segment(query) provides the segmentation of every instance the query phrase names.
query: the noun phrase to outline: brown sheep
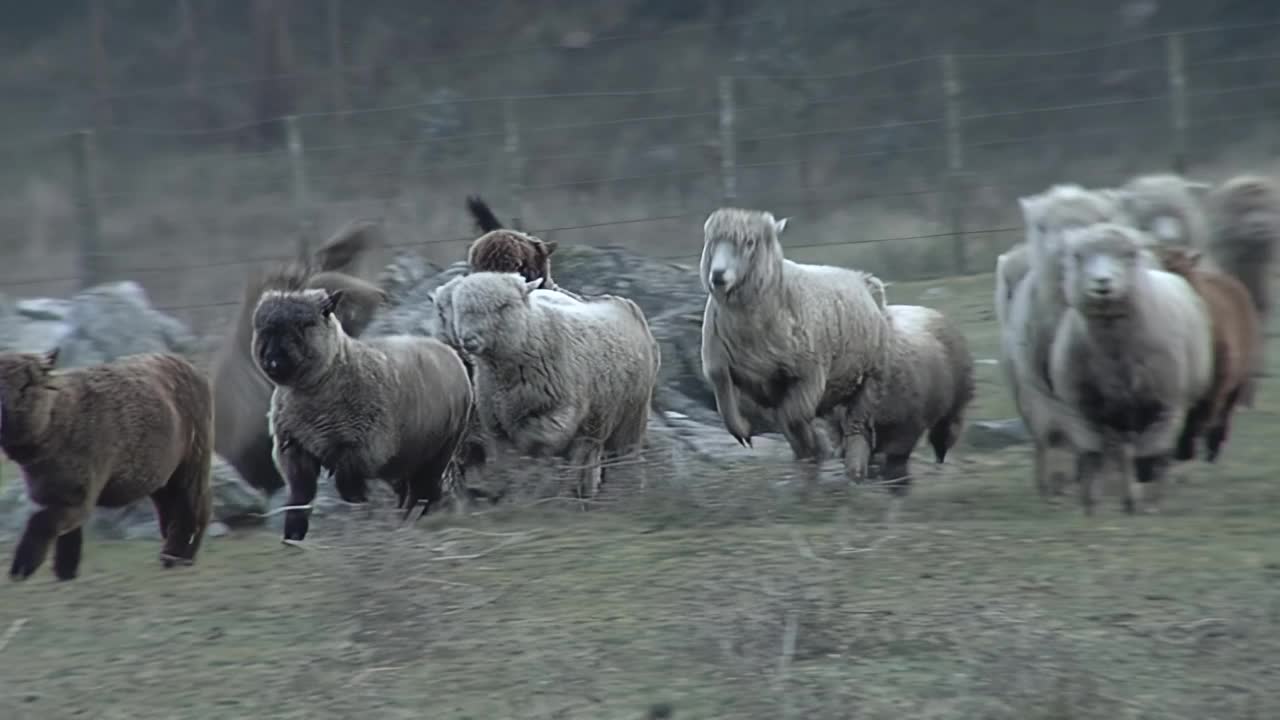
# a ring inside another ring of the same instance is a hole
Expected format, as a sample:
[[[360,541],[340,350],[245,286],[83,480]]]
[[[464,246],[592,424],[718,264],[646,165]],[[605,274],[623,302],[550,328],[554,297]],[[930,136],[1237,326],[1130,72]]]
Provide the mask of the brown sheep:
[[[544,240],[517,230],[504,228],[484,201],[476,196],[469,196],[466,203],[478,227],[483,234],[472,243],[468,251],[468,262],[471,272],[483,272],[518,273],[528,281],[542,280],[539,289],[558,289],[551,277],[550,260],[558,245],[555,240]]]
[[[267,422],[273,443],[272,454],[289,485],[289,506],[307,506],[314,500],[320,469],[330,469],[340,496],[349,503],[367,501],[367,480],[380,477],[396,490],[407,518],[420,499],[426,498],[424,514],[442,499],[444,476],[465,433],[473,405],[472,389],[460,356],[447,345],[429,336],[391,335],[364,341],[347,336],[336,316],[345,293],[312,289],[300,291],[268,291],[261,296],[253,316],[253,358],[263,373],[274,385]],[[309,511],[296,508],[285,511],[284,539],[304,540],[309,524]]]
[[[121,357],[109,363],[55,372],[58,350],[43,353],[0,353],[0,444],[5,454],[22,468],[31,501],[42,507],[30,516],[15,552],[9,576],[16,581],[31,577],[54,546],[53,571],[60,581],[76,577],[82,553],[82,528],[94,507],[122,507],[149,495],[153,501],[164,540],[161,558],[164,567],[193,563],[211,516],[212,500],[210,485],[213,423],[213,392],[207,378],[185,358],[167,353],[147,353]]]
[[[1195,441],[1202,431],[1206,445],[1206,460],[1212,463],[1216,460],[1228,435],[1231,415],[1245,385],[1250,381],[1261,337],[1257,311],[1248,289],[1241,281],[1232,275],[1201,267],[1202,251],[1183,247],[1163,245],[1155,248],[1166,271],[1182,276],[1204,301],[1210,316],[1213,356],[1212,381],[1203,399],[1189,410],[1173,458],[1183,462],[1193,458]]]
[[[247,282],[231,328],[214,358],[211,370],[215,392],[215,450],[252,486],[272,495],[285,485],[271,458],[271,442],[265,419],[272,389],[255,364],[251,354],[252,314],[259,298],[266,290],[295,290],[319,288],[331,291],[342,290],[345,298],[338,315],[347,334],[358,337],[368,325],[377,309],[387,301],[387,293],[375,285],[337,269],[352,267],[369,247],[370,240],[367,226],[356,224],[337,234],[316,252],[311,262],[287,263],[263,272],[252,272]]]

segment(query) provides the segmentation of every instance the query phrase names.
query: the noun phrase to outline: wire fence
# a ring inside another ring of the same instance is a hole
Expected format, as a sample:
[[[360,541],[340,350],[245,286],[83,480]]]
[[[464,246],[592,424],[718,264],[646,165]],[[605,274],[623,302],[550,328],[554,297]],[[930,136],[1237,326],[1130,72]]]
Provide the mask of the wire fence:
[[[711,86],[619,88],[578,92],[429,97],[412,102],[254,119],[212,127],[154,124],[110,124],[42,133],[1,142],[0,217],[16,261],[0,273],[0,291],[15,295],[62,294],[109,279],[134,279],[144,286],[159,307],[204,326],[234,306],[248,268],[286,259],[352,217],[383,217],[393,251],[419,251],[436,261],[456,260],[475,235],[461,201],[476,191],[516,225],[563,242],[624,246],[670,262],[696,262],[702,218],[718,204],[753,205],[796,217],[783,243],[797,258],[856,264],[895,277],[981,272],[1020,232],[1012,198],[1059,180],[1108,185],[1145,170],[1227,173],[1275,156],[1280,102],[1280,54],[1233,52],[1235,34],[1271,31],[1278,22],[1151,34],[1089,47],[1019,53],[931,54],[833,74],[793,75],[724,74]],[[190,85],[134,89],[96,101],[192,94]],[[268,124],[281,128],[279,143],[264,148],[245,135]],[[254,78],[210,81],[208,90],[235,88]],[[869,78],[892,91],[863,92]]]

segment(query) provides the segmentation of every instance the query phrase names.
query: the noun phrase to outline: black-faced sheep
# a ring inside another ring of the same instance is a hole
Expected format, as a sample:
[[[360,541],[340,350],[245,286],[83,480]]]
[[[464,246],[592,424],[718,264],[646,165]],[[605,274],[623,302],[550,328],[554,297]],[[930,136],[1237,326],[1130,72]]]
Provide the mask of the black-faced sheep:
[[[212,514],[210,478],[213,449],[213,399],[209,380],[185,358],[171,354],[151,353],[126,356],[95,366],[56,371],[57,349],[47,353],[0,353],[0,447],[22,470],[31,500],[41,508],[30,516],[14,554],[10,575],[14,580],[25,580],[39,568],[54,545],[54,575],[63,581],[76,577],[82,553],[82,527],[95,506],[122,507],[150,495],[164,540],[161,559],[165,567],[193,564]]]
[[[1065,474],[1053,467],[1051,451],[1065,451],[1092,442],[1095,434],[1087,432],[1074,408],[1060,401],[1048,376],[1050,348],[1065,307],[1062,285],[1062,234],[1069,229],[1126,219],[1117,201],[1108,193],[1091,191],[1074,184],[1056,185],[1039,194],[1018,198],[1027,231],[1025,264],[1015,254],[1006,259],[997,280],[996,313],[1002,320],[999,361],[1005,373],[1016,407],[1031,436],[1034,448],[1035,484],[1042,498],[1060,494],[1065,484]],[[1008,303],[1002,308],[1003,293],[1009,293]],[[1026,268],[1020,279],[1015,271]]]
[[[874,441],[873,418],[881,399],[890,347],[890,324],[867,282],[868,274],[844,268],[796,263],[785,258],[779,236],[787,220],[778,220],[769,212],[723,207],[711,213],[704,224],[704,243],[699,274],[708,294],[703,323],[701,353],[705,377],[713,388],[719,413],[732,437],[749,446],[753,431],[743,411],[747,402],[772,417],[787,439],[798,462],[809,464],[809,477],[814,479],[824,454],[814,423],[819,417],[828,421],[843,445],[846,474],[855,482],[865,478]]]
[[[943,463],[947,453],[959,439],[963,428],[965,409],[974,397],[973,359],[965,338],[957,326],[939,311],[927,307],[908,305],[886,305],[885,310],[891,325],[891,342],[883,402],[876,411],[874,424],[875,452],[884,454],[881,476],[895,494],[906,494],[910,485],[909,459],[920,438],[927,433],[936,461]]]
[[[584,301],[556,291],[538,289],[539,281],[527,281],[515,273],[480,272],[452,279],[435,292],[437,305],[446,309],[445,331],[474,359],[478,410],[486,436],[502,447],[512,447],[526,456],[563,457],[581,469],[576,489],[580,498],[593,495],[604,478],[601,461],[640,449],[646,430],[650,405],[661,362],[659,347],[639,306],[629,299],[604,294]]]
[[[1177,438],[1189,409],[1204,397],[1211,381],[1212,353],[1209,315],[1202,299],[1183,277],[1152,267],[1142,258],[1150,242],[1141,231],[1124,224],[1103,223],[1064,232],[1063,273],[1067,305],[1053,341],[1049,369],[1054,390],[1082,417],[1087,439],[1077,445],[1077,475],[1084,511],[1093,513],[1097,478],[1104,461],[1104,449],[1120,448],[1133,457],[1133,473],[1126,485],[1124,508],[1130,514],[1137,509],[1144,485],[1151,484],[1158,490],[1167,471]]]
[[[340,496],[349,503],[367,500],[367,479],[380,478],[390,483],[400,496],[406,519],[421,499],[426,499],[425,515],[442,497],[442,479],[465,431],[474,398],[464,365],[455,351],[434,338],[403,335],[384,336],[364,341],[348,337],[337,316],[344,292],[313,289],[301,291],[269,291],[263,294],[253,315],[253,351],[256,362],[274,386],[267,423],[273,442],[273,456],[289,487],[289,506],[308,505],[314,500],[321,468],[330,469]],[[284,539],[303,540],[309,527],[309,510],[291,509],[285,513]]]
[[[374,312],[389,299],[382,289],[358,277],[344,273],[342,269],[355,269],[374,243],[369,223],[353,223],[333,236],[306,262],[286,263],[250,274],[231,325],[214,357],[210,372],[215,390],[215,450],[252,486],[271,495],[285,485],[271,458],[271,439],[267,431],[266,419],[272,387],[255,363],[251,350],[252,316],[261,295],[267,290],[298,290],[316,288],[332,291],[343,290],[344,298],[339,314],[345,331],[357,338],[368,325]]]

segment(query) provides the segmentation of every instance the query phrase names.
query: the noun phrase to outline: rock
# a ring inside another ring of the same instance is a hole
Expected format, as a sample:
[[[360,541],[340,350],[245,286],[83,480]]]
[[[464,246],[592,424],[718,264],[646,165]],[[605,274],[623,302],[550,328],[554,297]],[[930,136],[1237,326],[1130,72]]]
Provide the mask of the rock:
[[[213,498],[213,520],[225,526],[235,527],[262,523],[261,515],[266,512],[267,502],[263,494],[243,481],[233,468],[219,457],[215,455],[211,483]],[[152,503],[148,498],[122,508],[94,508],[88,528],[97,537],[113,539],[160,539],[160,534]],[[16,537],[21,533],[28,516],[37,507],[28,500],[25,486],[15,465],[6,465],[5,482],[0,488],[0,537]]]
[[[969,423],[965,436],[966,442],[974,448],[982,450],[996,450],[1011,446],[1029,442],[1029,435],[1021,419],[1017,418],[996,420],[980,420]]]

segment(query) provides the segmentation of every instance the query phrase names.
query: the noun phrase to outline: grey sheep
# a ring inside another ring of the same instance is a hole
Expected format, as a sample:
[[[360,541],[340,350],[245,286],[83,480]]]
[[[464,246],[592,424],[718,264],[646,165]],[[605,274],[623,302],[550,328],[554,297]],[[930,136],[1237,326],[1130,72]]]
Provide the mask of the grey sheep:
[[[384,478],[398,491],[406,519],[421,498],[427,500],[423,515],[442,498],[443,479],[464,434],[473,405],[473,394],[463,362],[455,351],[435,338],[395,334],[362,341],[348,336],[337,316],[344,291],[265,291],[253,314],[253,358],[274,387],[268,417],[273,457],[289,488],[289,506],[309,505],[315,498],[321,468],[331,470],[339,495],[348,502],[366,502],[368,478]],[[309,527],[309,510],[291,509],[285,513],[284,539],[303,540]]]

